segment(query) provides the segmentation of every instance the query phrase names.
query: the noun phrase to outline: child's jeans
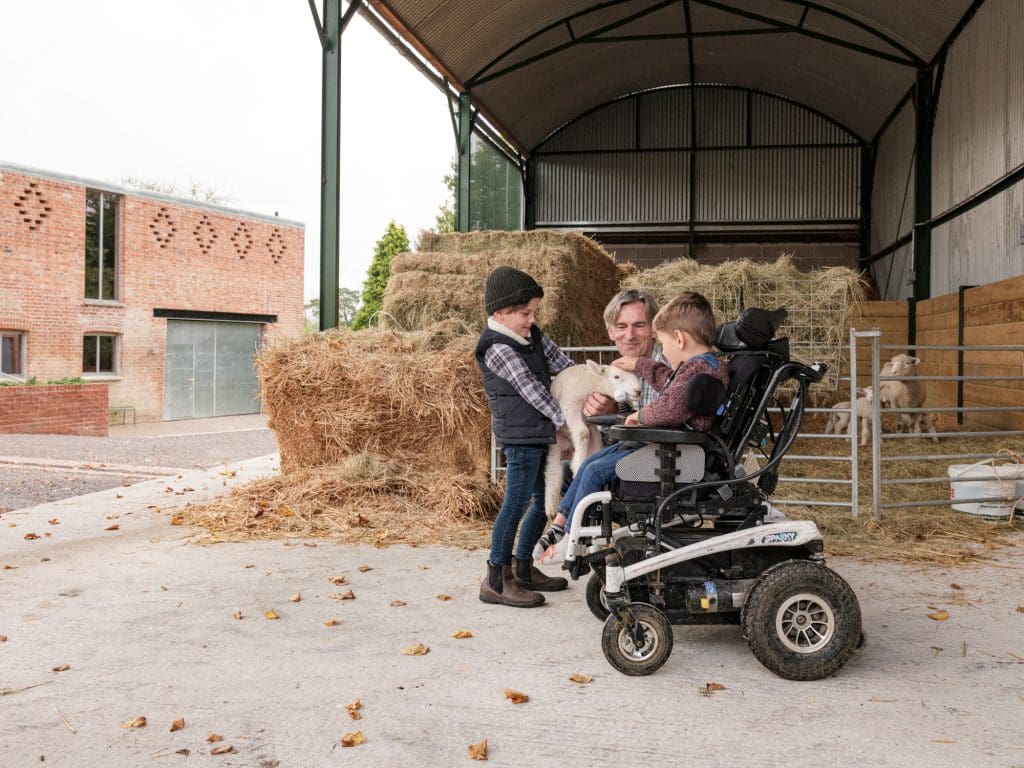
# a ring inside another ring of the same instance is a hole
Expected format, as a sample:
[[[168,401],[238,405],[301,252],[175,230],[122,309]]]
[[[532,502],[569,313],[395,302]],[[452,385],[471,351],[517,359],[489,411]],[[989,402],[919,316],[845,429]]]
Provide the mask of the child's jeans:
[[[548,445],[511,445],[503,447],[506,463],[506,482],[503,502],[493,527],[489,562],[494,565],[510,565],[513,541],[522,521],[516,552],[516,560],[530,560],[535,545],[543,532],[546,521],[546,514],[544,506],[544,473]]]
[[[558,511],[566,516],[565,526],[568,531],[577,503],[588,495],[599,491],[615,479],[615,467],[618,461],[634,452],[637,448],[629,448],[624,442],[617,442],[588,457],[580,467],[558,507]]]

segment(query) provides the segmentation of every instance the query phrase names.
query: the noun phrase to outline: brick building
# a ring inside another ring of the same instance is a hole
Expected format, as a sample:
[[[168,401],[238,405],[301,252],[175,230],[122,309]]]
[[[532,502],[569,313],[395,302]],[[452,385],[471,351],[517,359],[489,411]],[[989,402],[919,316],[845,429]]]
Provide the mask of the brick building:
[[[304,224],[0,163],[0,373],[5,378],[57,379],[69,376],[108,382],[110,406],[131,406],[140,422],[257,412],[260,408],[252,351],[278,337],[300,335],[303,328],[303,278]]]

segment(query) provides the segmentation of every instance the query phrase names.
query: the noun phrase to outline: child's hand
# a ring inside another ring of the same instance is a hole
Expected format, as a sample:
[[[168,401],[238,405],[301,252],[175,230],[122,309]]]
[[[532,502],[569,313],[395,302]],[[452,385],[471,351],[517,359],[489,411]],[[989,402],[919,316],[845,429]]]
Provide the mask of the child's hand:
[[[637,412],[632,412],[634,413],[629,414],[624,422],[624,426],[640,426]]]
[[[615,360],[610,364],[613,366],[629,372],[635,372],[635,366],[638,359],[637,357],[624,356]]]

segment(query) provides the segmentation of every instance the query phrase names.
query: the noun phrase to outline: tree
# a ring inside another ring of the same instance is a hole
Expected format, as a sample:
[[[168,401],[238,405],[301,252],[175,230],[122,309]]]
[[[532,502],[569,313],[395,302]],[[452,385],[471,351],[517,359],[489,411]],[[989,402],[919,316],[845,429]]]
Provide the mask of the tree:
[[[218,188],[217,186],[200,182],[190,178],[186,190],[182,191],[176,184],[132,176],[125,176],[121,178],[121,183],[134,189],[158,193],[171,196],[184,197],[215,205],[229,205],[238,201],[235,196]]]
[[[357,290],[341,287],[338,291],[337,303],[339,316],[339,325],[343,327],[350,327],[359,305],[360,295]],[[319,328],[320,312],[319,298],[313,298],[303,306],[306,313],[306,322],[313,329]]]
[[[373,258],[363,285],[361,304],[351,324],[352,329],[356,330],[367,327],[376,317],[382,307],[384,293],[390,274],[391,263],[395,254],[410,251],[408,236],[404,228],[391,220],[381,239],[377,241]]]
[[[443,181],[448,189],[448,196],[439,207],[438,213],[435,218],[436,231],[440,233],[448,233],[456,231],[456,221],[454,207],[456,193],[457,161],[453,159],[451,163],[451,172],[444,175]]]

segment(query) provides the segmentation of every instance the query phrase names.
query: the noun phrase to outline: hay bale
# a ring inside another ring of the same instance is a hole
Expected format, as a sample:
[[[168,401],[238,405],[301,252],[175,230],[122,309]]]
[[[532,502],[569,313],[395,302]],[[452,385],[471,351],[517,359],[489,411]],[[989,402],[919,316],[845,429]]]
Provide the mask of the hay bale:
[[[607,340],[602,316],[605,305],[618,290],[624,272],[596,242],[579,234],[532,231],[527,232],[422,233],[418,245],[420,252],[397,255],[393,261],[380,320],[381,327],[408,330],[423,329],[442,319],[457,319],[477,331],[483,328],[486,319],[483,308],[484,285],[487,274],[497,266],[507,265],[529,272],[545,290],[538,323],[556,343],[565,346],[606,344]]]
[[[789,315],[779,334],[789,336],[792,351],[801,357],[826,363],[830,366],[826,379],[812,390],[815,400],[832,397],[838,388],[838,378],[844,369],[848,346],[847,321],[864,300],[864,286],[858,273],[848,268],[838,267],[802,272],[795,267],[791,255],[782,254],[774,263],[761,263],[743,259],[715,265],[702,265],[690,259],[675,260],[634,274],[623,281],[622,288],[647,288],[663,303],[684,291],[698,291],[708,298],[719,322],[733,320],[744,307],[787,308]]]
[[[339,462],[342,458],[367,453],[403,456],[411,469],[438,468],[457,474],[485,475],[489,467],[489,414],[473,352],[476,339],[463,325],[451,321],[425,331],[407,333],[375,330],[359,331],[335,330],[291,340],[261,351],[257,359],[264,404],[279,442],[283,472]]]

